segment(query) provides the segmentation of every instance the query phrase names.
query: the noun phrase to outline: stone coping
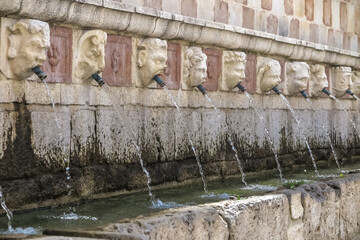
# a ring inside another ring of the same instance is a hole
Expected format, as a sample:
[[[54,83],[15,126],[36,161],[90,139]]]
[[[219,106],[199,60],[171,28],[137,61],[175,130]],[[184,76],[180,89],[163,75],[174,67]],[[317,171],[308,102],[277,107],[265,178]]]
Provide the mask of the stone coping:
[[[180,40],[200,45],[209,45],[227,49],[246,51],[251,51],[264,54],[275,55],[287,58],[291,60],[297,60],[326,63],[332,65],[343,65],[355,68],[360,68],[360,53],[299,40],[234,26],[165,12],[149,8],[129,5],[113,0],[54,0],[50,1],[36,0],[0,0],[0,16],[19,18],[32,18],[56,24],[69,24],[84,28],[105,29],[138,36],[153,37],[171,40]]]
[[[179,239],[352,239],[359,234],[358,226],[360,219],[360,201],[358,197],[360,193],[360,174],[351,174],[345,178],[335,179],[324,182],[311,183],[300,186],[292,190],[288,189],[262,196],[255,196],[239,200],[229,200],[213,203],[167,210],[130,219],[125,219],[119,222],[88,229],[68,230],[45,230],[43,234],[48,235],[105,239],[171,239],[175,235]]]

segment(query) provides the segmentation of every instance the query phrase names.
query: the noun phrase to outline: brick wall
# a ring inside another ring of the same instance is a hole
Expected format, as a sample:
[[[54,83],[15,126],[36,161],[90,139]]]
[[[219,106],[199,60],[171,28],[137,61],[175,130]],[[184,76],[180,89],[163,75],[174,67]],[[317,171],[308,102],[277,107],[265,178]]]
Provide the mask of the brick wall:
[[[274,34],[308,41],[345,49],[360,53],[360,0],[165,0],[157,0],[129,1],[123,0],[124,3],[135,4],[168,12],[206,20],[224,23],[246,28],[262,31]]]

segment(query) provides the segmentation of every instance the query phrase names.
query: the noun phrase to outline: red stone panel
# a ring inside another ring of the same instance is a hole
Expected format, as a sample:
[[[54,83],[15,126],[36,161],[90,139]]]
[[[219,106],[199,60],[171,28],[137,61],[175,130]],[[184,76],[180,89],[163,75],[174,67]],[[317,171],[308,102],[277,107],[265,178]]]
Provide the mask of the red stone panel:
[[[256,92],[256,70],[257,60],[256,55],[251,54],[247,54],[246,56],[245,73],[245,79],[242,83],[242,84],[247,90],[251,94]]]
[[[294,13],[293,0],[284,0],[285,13],[288,15],[293,15]]]
[[[268,10],[268,11],[272,10],[272,0],[261,0],[261,5],[262,9]]]
[[[290,31],[289,36],[290,38],[294,38],[299,39],[299,20],[295,18],[293,18],[290,23]]]
[[[347,7],[348,9],[348,4],[344,2],[340,2],[340,29],[344,31],[347,31],[348,17],[348,12]]]
[[[270,33],[274,34],[278,34],[278,20],[277,16],[276,16],[272,14],[267,18],[267,32]]]
[[[254,25],[255,19],[254,17],[255,11],[254,9],[243,6],[243,27],[245,28],[254,29]]]
[[[219,22],[223,23],[228,24],[229,16],[228,7],[228,3],[221,0],[217,0],[215,3],[215,12],[214,14],[215,22]]]
[[[314,0],[305,0],[305,15],[307,19],[307,20],[312,21],[314,20]]]
[[[103,74],[103,78],[106,83],[113,86],[119,86],[126,87],[131,85],[131,61],[132,49],[131,38],[122,36],[114,35],[108,35],[107,42],[105,48],[105,68]]]
[[[197,16],[197,1],[195,0],[181,0],[181,11],[182,15],[188,16],[196,18]]]
[[[319,41],[319,28],[317,24],[310,24],[310,28],[309,39],[310,42],[318,43]]]
[[[51,46],[47,51],[47,58],[42,68],[47,75],[46,82],[64,83],[71,83],[72,81],[71,77],[72,73],[72,29],[63,27],[52,27],[50,30],[50,42]]]
[[[217,91],[218,89],[218,84],[220,75],[222,71],[222,51],[214,49],[203,49],[203,51],[207,56],[207,80],[203,84],[207,91]]]
[[[166,84],[166,86],[170,89],[176,90],[180,88],[181,68],[181,46],[178,44],[172,43],[168,43],[168,50],[167,54],[168,58],[167,63],[167,67],[162,77],[162,78]]]
[[[332,24],[332,17],[331,4],[332,0],[323,0],[323,21],[324,25],[329,26],[333,25]]]

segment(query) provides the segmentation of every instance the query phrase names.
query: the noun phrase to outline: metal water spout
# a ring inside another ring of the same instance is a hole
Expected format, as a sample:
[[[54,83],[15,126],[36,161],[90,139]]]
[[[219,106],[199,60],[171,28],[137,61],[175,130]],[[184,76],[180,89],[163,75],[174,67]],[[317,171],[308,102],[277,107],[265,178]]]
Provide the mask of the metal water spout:
[[[206,95],[207,91],[206,90],[202,85],[203,84],[200,84],[196,86],[200,92],[204,95]]]
[[[99,73],[95,73],[90,76],[98,83],[101,88],[105,83],[102,78],[97,74]]]
[[[239,83],[235,86],[237,87],[243,92],[247,91],[246,90],[246,88]]]
[[[330,96],[332,94],[325,88],[321,91],[323,92],[327,95]]]
[[[300,91],[300,92],[305,99],[307,99],[309,97],[305,91]]]
[[[47,76],[40,68],[39,66],[35,67],[31,69],[41,80],[44,80]]]
[[[276,86],[271,89],[277,94],[280,95],[281,93],[281,92]]]
[[[354,93],[349,89],[345,91],[347,92],[345,93],[347,93],[352,96],[354,96]]]
[[[164,81],[161,79],[159,75],[155,75],[153,78],[154,81],[160,85],[160,87],[164,87],[165,85]]]

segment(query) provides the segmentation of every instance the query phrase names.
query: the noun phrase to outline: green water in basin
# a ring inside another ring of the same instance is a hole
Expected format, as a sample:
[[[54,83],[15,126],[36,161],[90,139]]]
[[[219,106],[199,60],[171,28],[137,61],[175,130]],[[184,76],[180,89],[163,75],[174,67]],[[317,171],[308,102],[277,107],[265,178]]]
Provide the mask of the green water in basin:
[[[43,230],[48,228],[67,229],[85,228],[102,225],[118,221],[125,218],[129,218],[170,208],[194,205],[224,200],[230,197],[235,198],[241,198],[253,195],[265,194],[283,187],[276,170],[269,170],[245,175],[249,185],[246,189],[240,176],[216,180],[208,182],[208,188],[212,196],[206,196],[204,192],[202,183],[197,183],[180,187],[168,189],[154,190],[153,192],[156,198],[160,200],[155,208],[151,203],[147,191],[111,198],[91,201],[74,207],[65,206],[56,208],[37,210],[25,213],[14,213],[13,227],[16,233],[35,234],[41,234]],[[335,165],[328,168],[327,164],[319,164],[319,170],[321,177],[317,177],[312,166],[302,166],[290,171],[284,171],[284,178],[288,181],[297,180],[310,181],[322,181],[328,179],[347,175],[346,170],[360,169],[360,163],[346,164],[341,174]],[[0,234],[7,234],[7,218],[3,214],[0,218]],[[12,199],[6,199],[8,203]]]

